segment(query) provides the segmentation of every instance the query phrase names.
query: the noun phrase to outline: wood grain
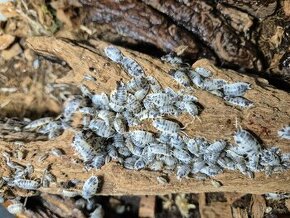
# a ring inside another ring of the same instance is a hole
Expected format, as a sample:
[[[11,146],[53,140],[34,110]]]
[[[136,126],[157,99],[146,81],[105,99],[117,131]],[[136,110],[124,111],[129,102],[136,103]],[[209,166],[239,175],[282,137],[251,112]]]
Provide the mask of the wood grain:
[[[269,192],[290,192],[290,172],[277,173],[267,178],[263,173],[257,173],[254,179],[250,179],[240,173],[227,171],[215,177],[224,185],[218,188],[212,186],[210,180],[200,181],[192,178],[179,181],[173,174],[169,175],[170,183],[165,185],[157,182],[156,178],[160,173],[143,170],[139,171],[126,170],[121,165],[112,162],[97,170],[86,171],[81,163],[72,163],[75,155],[70,145],[74,133],[68,131],[56,139],[48,141],[36,141],[25,144],[25,148],[28,152],[26,158],[19,163],[32,163],[35,168],[34,176],[39,179],[47,165],[51,163],[51,172],[57,176],[57,183],[53,184],[48,188],[41,188],[40,191],[51,193],[61,193],[61,183],[75,178],[85,181],[91,174],[99,175],[104,179],[100,195],[157,195],[181,192],[185,193],[200,192],[242,192],[259,194]],[[290,122],[290,97],[288,93],[275,89],[267,84],[267,81],[262,79],[240,74],[236,72],[216,68],[208,60],[204,59],[196,62],[193,67],[201,66],[211,70],[215,76],[230,81],[244,81],[252,84],[253,89],[247,92],[245,97],[254,102],[256,106],[245,111],[226,105],[222,99],[201,90],[194,90],[193,94],[198,97],[200,103],[204,108],[198,120],[185,115],[179,117],[178,120],[186,126],[185,132],[190,136],[202,136],[210,140],[223,139],[233,142],[233,134],[236,129],[235,124],[237,119],[239,125],[255,133],[263,143],[264,147],[278,146],[284,152],[290,152],[289,141],[278,138],[277,130]],[[32,37],[27,40],[28,46],[38,53],[43,55],[56,57],[67,62],[72,69],[74,75],[69,75],[55,81],[62,82],[80,84],[84,73],[93,74],[98,78],[96,84],[90,82],[86,83],[92,90],[109,93],[116,85],[116,81],[122,79],[126,81],[130,78],[121,67],[109,61],[104,55],[103,50],[108,44],[101,41],[90,41],[90,46],[65,39],[59,39],[51,37]],[[142,65],[147,74],[156,77],[163,87],[182,88],[166,73],[173,67],[147,55],[122,48],[120,48],[124,54],[133,58]],[[63,158],[50,156],[43,162],[37,162],[37,157],[41,154],[49,151],[53,147],[61,148],[67,153]],[[11,143],[0,141],[0,150],[11,151],[16,148]],[[3,175],[10,174],[2,158],[2,169]],[[154,130],[148,123],[144,123],[139,128]],[[19,194],[25,196],[26,192],[14,189]],[[77,188],[81,188],[81,182]]]

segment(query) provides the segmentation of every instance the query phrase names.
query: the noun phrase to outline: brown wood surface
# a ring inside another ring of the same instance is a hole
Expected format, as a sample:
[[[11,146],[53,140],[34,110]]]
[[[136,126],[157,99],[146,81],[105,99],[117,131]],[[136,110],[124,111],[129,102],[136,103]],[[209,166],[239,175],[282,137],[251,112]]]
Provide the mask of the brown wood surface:
[[[24,160],[20,161],[14,160],[22,164],[31,163],[35,166],[34,178],[40,178],[45,168],[51,163],[51,171],[57,178],[57,183],[53,183],[49,188],[40,188],[40,191],[51,193],[61,193],[61,183],[75,178],[85,181],[91,174],[100,175],[103,179],[103,184],[99,195],[121,195],[125,194],[142,195],[156,195],[180,192],[184,193],[195,192],[231,192],[260,193],[286,191],[290,192],[290,171],[274,174],[270,177],[266,177],[263,173],[256,174],[253,180],[239,173],[226,171],[214,178],[224,185],[218,188],[212,185],[210,180],[200,181],[192,178],[179,181],[174,174],[169,175],[170,180],[168,184],[160,184],[155,178],[161,174],[144,170],[138,171],[127,170],[117,163],[109,163],[100,170],[85,171],[82,163],[72,163],[75,155],[70,145],[73,136],[72,132],[66,132],[61,136],[51,141],[36,141],[25,144],[25,148],[28,152]],[[233,142],[233,134],[236,129],[235,124],[237,119],[239,125],[254,132],[264,143],[264,147],[278,146],[284,152],[290,152],[289,141],[280,139],[277,134],[277,130],[290,122],[290,97],[288,93],[275,89],[267,84],[266,80],[243,75],[236,72],[216,68],[208,60],[204,59],[196,62],[193,67],[201,66],[211,70],[216,77],[225,79],[229,81],[244,81],[252,84],[253,89],[247,92],[245,97],[254,102],[256,107],[245,110],[240,110],[226,105],[222,99],[202,90],[194,90],[193,94],[198,97],[200,103],[204,108],[198,119],[193,120],[190,116],[183,115],[178,118],[186,127],[185,132],[190,136],[202,136],[210,140],[225,139]],[[67,62],[72,69],[71,73],[55,82],[80,84],[84,73],[93,75],[97,77],[96,85],[91,82],[85,82],[92,90],[109,93],[116,86],[116,82],[122,78],[126,81],[129,77],[120,66],[116,65],[104,57],[103,50],[108,44],[101,41],[90,41],[91,46],[63,39],[58,39],[51,37],[34,37],[27,40],[28,46],[40,54],[59,58]],[[173,67],[168,64],[163,63],[159,60],[137,52],[120,48],[124,54],[133,58],[141,64],[147,74],[156,77],[163,87],[182,88],[166,73]],[[56,157],[50,156],[42,162],[37,161],[38,157],[54,147],[62,148],[67,154],[62,157]],[[16,147],[11,143],[0,141],[0,150],[11,151]],[[1,170],[5,176],[9,173],[2,158]],[[139,128],[154,130],[148,123],[143,123]],[[27,195],[27,193],[16,189],[19,195]],[[77,188],[81,188],[81,183]]]

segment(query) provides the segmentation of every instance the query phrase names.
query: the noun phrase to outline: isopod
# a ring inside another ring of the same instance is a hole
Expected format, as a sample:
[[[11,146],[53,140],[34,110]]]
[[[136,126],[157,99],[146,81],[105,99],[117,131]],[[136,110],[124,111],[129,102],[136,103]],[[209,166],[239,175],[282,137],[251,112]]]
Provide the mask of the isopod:
[[[177,69],[179,70],[171,70],[169,73],[177,82],[186,87],[189,87],[191,84],[191,82],[187,74],[186,75],[186,71],[182,69]]]
[[[233,96],[231,97],[239,96],[243,96],[247,90],[251,89],[250,84],[243,82],[236,82],[238,83],[228,84],[224,84],[223,89],[224,94],[227,96]]]
[[[37,190],[40,186],[39,182],[31,180],[23,179],[15,179],[13,182],[16,186],[23,189],[32,190]]]
[[[290,140],[290,126],[287,126],[283,128],[278,131],[279,138],[280,136],[281,138]]]
[[[44,117],[46,118],[41,118],[33,121],[29,123],[29,124],[24,127],[25,130],[29,130],[32,131],[38,128],[47,124],[52,121],[53,121],[53,118],[51,117]]]
[[[99,187],[99,178],[96,176],[91,176],[90,178],[86,180],[83,186],[82,191],[82,197],[86,199],[89,199],[95,195]]]
[[[246,154],[255,153],[259,151],[260,149],[260,145],[256,138],[251,134],[247,131],[242,129],[240,129],[235,133],[234,138],[235,141],[238,146],[235,151],[239,154]]]
[[[128,57],[124,57],[121,62],[121,64],[123,67],[127,72],[130,76],[135,77],[141,77],[145,76],[145,73],[141,66],[134,60]]]
[[[91,120],[89,127],[90,129],[98,135],[102,137],[107,138],[112,137],[115,132],[115,130],[109,125],[107,125],[105,121],[101,120]]]
[[[152,122],[152,125],[158,130],[162,132],[169,133],[179,133],[181,130],[181,128],[179,124],[175,122],[168,120],[163,119],[159,118],[161,119],[157,119]]]
[[[209,71],[209,70],[202,67],[196,67],[194,70],[195,72],[202,76],[208,78],[206,77],[211,77],[212,75],[211,71]]]
[[[113,46],[109,46],[104,49],[105,54],[108,58],[114,62],[119,63],[121,63],[123,59],[124,56],[123,55],[121,51],[117,48]]]
[[[77,132],[79,133],[76,133],[72,143],[72,147],[74,148],[84,161],[87,161],[93,159],[96,154],[96,152],[94,148],[85,140],[84,136],[81,132]]]
[[[94,107],[96,107],[96,109],[105,110],[109,110],[110,106],[109,108],[109,100],[108,96],[104,93],[100,93],[102,94],[94,94],[91,99],[92,102]]]
[[[245,98],[241,97],[233,97],[225,96],[224,99],[228,104],[235,106],[237,106],[243,109],[245,108],[249,108],[255,105],[254,104],[252,101],[251,101]]]

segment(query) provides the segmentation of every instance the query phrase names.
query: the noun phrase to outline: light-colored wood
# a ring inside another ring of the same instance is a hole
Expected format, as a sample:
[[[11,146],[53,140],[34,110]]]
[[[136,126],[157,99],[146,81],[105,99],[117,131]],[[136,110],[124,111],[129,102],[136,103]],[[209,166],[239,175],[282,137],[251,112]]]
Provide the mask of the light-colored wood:
[[[176,179],[174,175],[169,175],[170,180],[169,184],[159,184],[155,178],[161,174],[157,172],[127,170],[117,163],[110,163],[98,170],[86,171],[81,163],[72,163],[75,156],[70,144],[73,136],[72,132],[65,132],[62,136],[50,141],[37,141],[26,144],[25,149],[29,152],[21,164],[32,163],[36,170],[34,176],[40,178],[44,169],[51,163],[51,172],[56,175],[58,180],[57,184],[53,184],[48,188],[41,188],[40,191],[51,193],[61,193],[60,183],[75,178],[83,181],[93,174],[102,176],[103,184],[100,194],[105,195],[121,195],[125,194],[144,195],[152,195],[183,192],[235,192],[258,193],[286,191],[290,191],[290,171],[274,174],[268,178],[262,173],[257,173],[253,180],[237,172],[224,172],[214,178],[222,182],[223,186],[217,188],[212,186],[210,180],[201,181],[191,178],[180,181]],[[190,136],[198,136],[205,137],[210,140],[223,139],[233,142],[233,134],[236,129],[235,125],[237,120],[239,125],[254,132],[262,141],[264,147],[278,146],[283,152],[290,152],[289,141],[280,139],[277,134],[277,130],[290,122],[290,97],[288,93],[269,86],[265,80],[240,74],[236,72],[219,69],[211,64],[208,60],[204,59],[196,62],[193,67],[201,66],[211,70],[216,77],[225,79],[231,82],[238,81],[244,81],[252,84],[252,90],[248,91],[245,97],[254,102],[256,107],[245,110],[241,110],[225,104],[223,100],[205,91],[195,89],[191,93],[198,97],[200,103],[204,108],[199,117],[200,121],[183,114],[177,119],[186,126],[185,132]],[[65,61],[72,68],[72,72],[66,76],[55,81],[59,83],[69,83],[80,84],[85,73],[95,75],[97,79],[96,84],[85,82],[93,91],[110,93],[116,86],[116,82],[122,78],[125,82],[130,78],[121,67],[111,62],[104,55],[103,50],[108,44],[101,41],[90,41],[90,46],[63,39],[58,39],[51,37],[34,37],[27,40],[27,45],[39,54],[56,57]],[[173,67],[150,56],[122,48],[120,48],[124,54],[133,58],[143,67],[147,74],[156,77],[163,87],[170,87],[176,90],[182,88],[166,73]],[[49,156],[43,163],[37,162],[37,157],[43,153],[47,152],[55,146],[65,150],[66,154],[63,158]],[[14,149],[11,143],[0,141],[0,150],[10,151]],[[137,128],[155,131],[147,121]],[[1,163],[3,175],[8,174],[6,165]],[[25,196],[26,193],[18,192]]]

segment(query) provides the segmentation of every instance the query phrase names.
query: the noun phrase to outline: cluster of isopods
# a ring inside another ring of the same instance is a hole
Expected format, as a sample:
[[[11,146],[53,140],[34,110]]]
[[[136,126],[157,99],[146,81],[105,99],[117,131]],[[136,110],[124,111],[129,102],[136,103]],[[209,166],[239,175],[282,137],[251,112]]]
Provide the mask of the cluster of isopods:
[[[112,160],[119,162],[127,169],[136,170],[144,169],[169,173],[176,172],[177,178],[194,177],[198,179],[204,179],[218,174],[225,170],[237,170],[246,175],[253,177],[253,173],[263,171],[268,175],[274,172],[278,172],[290,168],[290,153],[282,154],[278,147],[264,149],[257,139],[249,132],[240,128],[235,132],[234,137],[235,144],[231,144],[223,139],[212,142],[200,137],[192,138],[188,137],[183,131],[185,127],[174,118],[185,112],[195,118],[202,111],[198,103],[198,99],[190,93],[187,89],[176,92],[169,88],[163,88],[154,77],[146,76],[142,67],[134,60],[123,55],[121,51],[115,47],[109,46],[104,51],[108,58],[122,67],[132,78],[129,82],[117,81],[116,88],[109,96],[105,93],[94,93],[83,83],[79,88],[81,94],[72,96],[66,101],[63,112],[57,119],[49,117],[39,119],[31,122],[23,128],[27,131],[35,131],[46,135],[50,138],[54,138],[62,134],[65,128],[72,130],[75,134],[71,145],[84,163],[84,167],[99,169],[106,163]],[[251,85],[241,82],[230,84],[223,80],[211,78],[211,72],[201,67],[192,70],[185,68],[170,71],[177,82],[188,88],[193,83],[198,87],[223,97],[231,104],[244,108],[248,107],[253,104],[242,97]],[[31,165],[25,167],[10,160],[9,154],[4,154],[7,164],[14,172],[13,177],[3,178],[7,185],[29,190],[36,190],[41,186],[48,187],[50,182],[57,180],[46,168],[41,182],[28,179],[33,170]],[[84,183],[82,192],[67,189],[63,189],[63,196],[72,197],[81,194],[87,201],[99,190],[100,180],[97,176],[92,176]],[[129,130],[129,128],[141,124],[143,120],[150,120],[157,133],[143,130]],[[277,131],[280,138],[290,139],[289,126]],[[81,115],[81,124],[77,127],[71,124],[76,114]],[[86,74],[83,79],[93,82],[97,79]],[[156,179],[161,183],[169,182],[164,176]]]
[[[245,174],[252,176],[252,172],[264,171],[268,174],[288,168],[288,154],[282,155],[278,148],[263,149],[253,135],[245,130],[240,129],[235,135],[235,146],[223,140],[210,142],[203,138],[190,138],[182,132],[183,126],[171,118],[185,112],[194,117],[200,113],[196,97],[189,94],[184,90],[176,92],[169,88],[162,88],[155,78],[146,75],[141,66],[134,60],[123,55],[121,51],[115,47],[109,46],[104,50],[107,57],[114,62],[122,66],[132,78],[127,84],[122,81],[117,82],[117,87],[109,96],[104,93],[94,93],[85,85],[80,85],[81,95],[75,96],[66,102],[62,118],[57,121],[50,121],[40,128],[45,129],[53,122],[59,122],[59,128],[56,132],[60,133],[63,128],[71,128],[70,123],[75,113],[79,113],[83,116],[81,130],[74,129],[75,133],[72,145],[84,162],[86,167],[99,168],[112,159],[121,163],[125,168],[138,170],[145,169],[157,171],[176,172],[178,179],[191,175],[200,178],[216,175],[224,170],[238,170]],[[185,79],[189,74],[182,69],[172,71],[171,75],[180,83],[186,87],[193,83],[208,91],[222,91],[224,96],[233,97],[242,96],[250,88],[249,84],[240,82],[228,85],[225,80],[210,79],[212,73],[202,68],[196,68],[193,73],[200,83],[195,83],[196,80]],[[152,120],[152,126],[156,129],[157,133],[141,130],[128,131],[128,127],[136,126],[146,119]],[[85,80],[96,81],[92,76],[85,76]]]
[[[215,95],[224,99],[227,104],[243,109],[248,108],[253,106],[254,104],[253,102],[243,97],[247,90],[252,89],[249,83],[242,82],[230,83],[226,80],[222,79],[213,78],[212,72],[202,67],[197,67],[193,69],[187,66],[182,66],[171,70],[169,73],[178,83],[187,88],[192,88],[194,84],[194,86],[201,89],[205,90]],[[164,61],[174,65],[179,65],[183,64],[182,60],[179,58],[170,54],[160,58]]]

